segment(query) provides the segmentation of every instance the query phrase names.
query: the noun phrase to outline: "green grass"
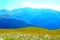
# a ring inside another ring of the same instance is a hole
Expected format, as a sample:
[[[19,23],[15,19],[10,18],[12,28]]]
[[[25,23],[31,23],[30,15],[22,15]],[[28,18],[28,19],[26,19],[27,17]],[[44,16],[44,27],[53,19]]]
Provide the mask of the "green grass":
[[[28,28],[24,28],[12,29],[0,29],[0,40],[23,40],[21,39],[26,40],[60,40],[60,29],[53,30],[49,30],[44,28],[30,27],[26,27]]]

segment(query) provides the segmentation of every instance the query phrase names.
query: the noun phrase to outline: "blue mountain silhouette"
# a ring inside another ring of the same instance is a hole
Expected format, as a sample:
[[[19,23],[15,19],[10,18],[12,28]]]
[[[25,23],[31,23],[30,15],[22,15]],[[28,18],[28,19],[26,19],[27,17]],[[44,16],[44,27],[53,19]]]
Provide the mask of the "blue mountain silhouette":
[[[0,28],[23,28],[29,26],[31,25],[23,21],[14,19],[6,18],[0,18]]]
[[[39,9],[27,8],[18,8],[20,9],[15,9],[10,11],[8,10],[0,10],[0,17],[6,18],[15,19],[22,20],[29,23],[30,24],[41,27],[45,28],[52,29],[60,28],[60,11],[58,11],[50,9]]]

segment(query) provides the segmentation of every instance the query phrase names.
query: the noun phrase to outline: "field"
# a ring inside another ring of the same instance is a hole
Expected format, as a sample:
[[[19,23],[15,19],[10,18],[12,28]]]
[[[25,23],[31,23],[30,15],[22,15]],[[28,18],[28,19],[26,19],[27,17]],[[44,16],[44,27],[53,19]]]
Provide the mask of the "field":
[[[52,30],[45,29],[43,28],[31,27],[25,27],[27,28],[23,28],[13,29],[0,29],[0,40],[60,40],[60,29]]]

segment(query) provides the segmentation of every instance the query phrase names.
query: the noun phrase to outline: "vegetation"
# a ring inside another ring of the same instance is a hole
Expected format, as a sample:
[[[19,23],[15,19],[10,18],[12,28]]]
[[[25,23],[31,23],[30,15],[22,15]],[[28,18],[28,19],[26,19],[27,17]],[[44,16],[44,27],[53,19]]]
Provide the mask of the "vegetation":
[[[0,29],[0,40],[60,40],[60,29],[54,30],[50,30],[42,28],[32,27],[26,27],[28,28],[24,28],[12,29]]]

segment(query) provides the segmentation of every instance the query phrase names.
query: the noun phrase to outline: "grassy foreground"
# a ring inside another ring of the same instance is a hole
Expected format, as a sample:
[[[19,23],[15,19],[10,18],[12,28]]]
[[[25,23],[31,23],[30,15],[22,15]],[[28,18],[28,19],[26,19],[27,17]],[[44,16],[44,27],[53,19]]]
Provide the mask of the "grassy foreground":
[[[24,28],[12,29],[0,29],[0,40],[60,40],[60,29],[52,30],[45,29],[43,28],[31,27],[26,27],[28,28]]]

